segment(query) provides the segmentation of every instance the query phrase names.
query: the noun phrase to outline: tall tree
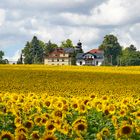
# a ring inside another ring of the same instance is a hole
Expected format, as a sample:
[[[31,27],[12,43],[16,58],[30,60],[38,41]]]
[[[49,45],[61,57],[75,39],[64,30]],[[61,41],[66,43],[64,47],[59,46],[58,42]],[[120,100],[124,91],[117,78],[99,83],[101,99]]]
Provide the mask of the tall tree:
[[[55,48],[58,48],[57,44],[53,43],[49,40],[48,43],[45,44],[44,51],[45,55],[48,56],[48,54],[52,52]]]
[[[4,55],[4,53],[1,49],[0,51],[0,60],[2,60]]]
[[[69,39],[68,39],[65,41],[61,42],[61,43],[60,47],[65,48],[74,48],[73,42]]]
[[[136,47],[133,46],[135,45],[130,45],[130,46],[125,48],[122,52],[122,55],[120,61],[121,61],[121,65],[128,66],[126,65],[131,65],[129,66],[134,65],[140,65],[140,52],[138,51],[137,51]]]
[[[22,51],[22,52],[24,56],[24,63],[27,64],[36,64],[43,63],[43,50],[44,44],[39,40],[38,39],[36,36],[34,36],[31,42],[27,42],[23,50]]]
[[[8,64],[10,62],[6,59],[3,59],[4,53],[1,49],[0,51],[0,64]]]
[[[102,43],[99,47],[99,49],[104,51],[105,60],[105,64],[108,65],[108,64],[113,65],[117,65],[117,58],[121,55],[122,49],[122,48],[119,43],[117,37],[113,35],[106,35],[104,38],[103,42]]]

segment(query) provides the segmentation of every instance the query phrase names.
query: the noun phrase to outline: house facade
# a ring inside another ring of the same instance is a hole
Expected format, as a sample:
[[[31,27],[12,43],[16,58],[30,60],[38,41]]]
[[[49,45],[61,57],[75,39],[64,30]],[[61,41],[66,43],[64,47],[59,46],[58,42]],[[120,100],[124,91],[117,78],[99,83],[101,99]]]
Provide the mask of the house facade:
[[[72,64],[72,60],[71,55],[73,53],[74,49],[72,48],[56,48],[53,52],[48,55],[50,56],[47,56],[44,60],[44,64],[49,65],[71,65]]]
[[[98,49],[93,49],[88,52],[84,53],[78,53],[76,57],[76,65],[80,66],[81,65],[85,65],[98,66],[102,65],[102,64],[104,60],[104,52]]]
[[[74,48],[57,48],[46,57],[45,58],[44,60],[44,64],[49,65],[70,65],[75,64],[75,60],[76,61],[76,65],[79,66],[86,65],[95,66],[99,66],[103,64],[104,60],[104,52],[98,49],[93,49],[85,53],[80,53],[83,52],[82,49],[82,43],[80,41],[76,44],[78,45]],[[77,54],[76,56],[74,55]]]

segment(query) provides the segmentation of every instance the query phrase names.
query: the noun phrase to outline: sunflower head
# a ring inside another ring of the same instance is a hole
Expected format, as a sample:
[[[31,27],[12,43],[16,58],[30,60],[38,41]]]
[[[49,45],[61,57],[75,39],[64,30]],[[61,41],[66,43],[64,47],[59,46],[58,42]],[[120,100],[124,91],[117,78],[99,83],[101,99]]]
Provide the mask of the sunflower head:
[[[48,131],[54,131],[55,129],[55,127],[53,123],[47,123],[46,128]]]
[[[14,135],[7,131],[2,131],[0,138],[0,140],[14,140]]]
[[[43,139],[41,140],[57,140],[57,138],[53,135],[44,135]]]
[[[122,125],[120,132],[121,130],[121,135],[131,135],[133,130],[132,131],[132,127],[129,125],[124,125],[123,127]]]
[[[62,118],[63,116],[63,112],[60,110],[55,110],[54,113],[54,117]]]
[[[26,121],[24,126],[28,129],[31,129],[33,126],[33,122],[29,120],[27,121]]]
[[[81,134],[86,133],[87,129],[87,124],[86,120],[78,119],[80,120],[75,121],[73,125],[73,128],[77,134],[80,134],[83,133]]]
[[[136,118],[139,119],[140,119],[140,111],[136,112]]]
[[[40,139],[39,132],[37,131],[33,131],[31,135],[33,140],[39,140]]]
[[[18,132],[15,136],[15,140],[28,140],[27,137],[27,135],[25,133],[21,132],[19,134]]]
[[[101,132],[103,136],[109,136],[110,134],[110,132],[108,128],[103,128]]]
[[[17,127],[15,130],[15,134],[23,133],[26,134],[27,132],[27,128],[23,127],[25,126],[19,126],[21,127]]]

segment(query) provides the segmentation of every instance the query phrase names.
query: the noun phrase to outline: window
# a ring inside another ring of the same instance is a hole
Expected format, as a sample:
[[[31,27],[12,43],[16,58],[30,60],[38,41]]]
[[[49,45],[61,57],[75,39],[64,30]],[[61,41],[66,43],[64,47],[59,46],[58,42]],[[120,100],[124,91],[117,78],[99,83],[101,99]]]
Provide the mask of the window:
[[[62,62],[64,62],[64,59],[62,59]]]
[[[98,65],[98,61],[96,61],[96,65]]]
[[[57,62],[59,62],[59,59],[57,59]]]

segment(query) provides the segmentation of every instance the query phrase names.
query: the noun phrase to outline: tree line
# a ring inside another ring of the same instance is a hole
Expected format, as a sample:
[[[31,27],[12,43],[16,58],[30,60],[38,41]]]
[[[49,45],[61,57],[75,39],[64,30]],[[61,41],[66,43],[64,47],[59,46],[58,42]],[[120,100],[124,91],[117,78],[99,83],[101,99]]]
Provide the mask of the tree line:
[[[119,42],[118,41],[117,37],[111,34],[105,36],[101,44],[98,48],[99,49],[104,51],[104,61],[103,65],[118,65],[125,66],[140,65],[140,53],[134,45],[130,44],[130,46],[126,47],[121,46]],[[54,49],[59,47],[64,48],[69,48],[67,47],[74,48],[77,46],[74,46],[72,41],[70,39],[66,39],[68,40],[62,42],[61,43],[59,46],[55,43],[51,43],[53,42],[49,41],[46,43],[45,43],[37,38],[38,37],[34,36],[31,41],[28,41],[25,46],[22,50],[20,57],[17,62],[18,64],[22,64],[23,62],[23,57],[24,59],[24,63],[27,64],[43,64],[44,62],[44,58],[50,54]],[[0,63],[5,64],[9,62],[7,60],[3,60],[4,52],[2,51],[0,51]],[[75,57],[78,52],[74,52],[73,57],[73,58]],[[75,65],[76,60],[73,60],[73,65]],[[83,52],[83,50],[80,51]]]

